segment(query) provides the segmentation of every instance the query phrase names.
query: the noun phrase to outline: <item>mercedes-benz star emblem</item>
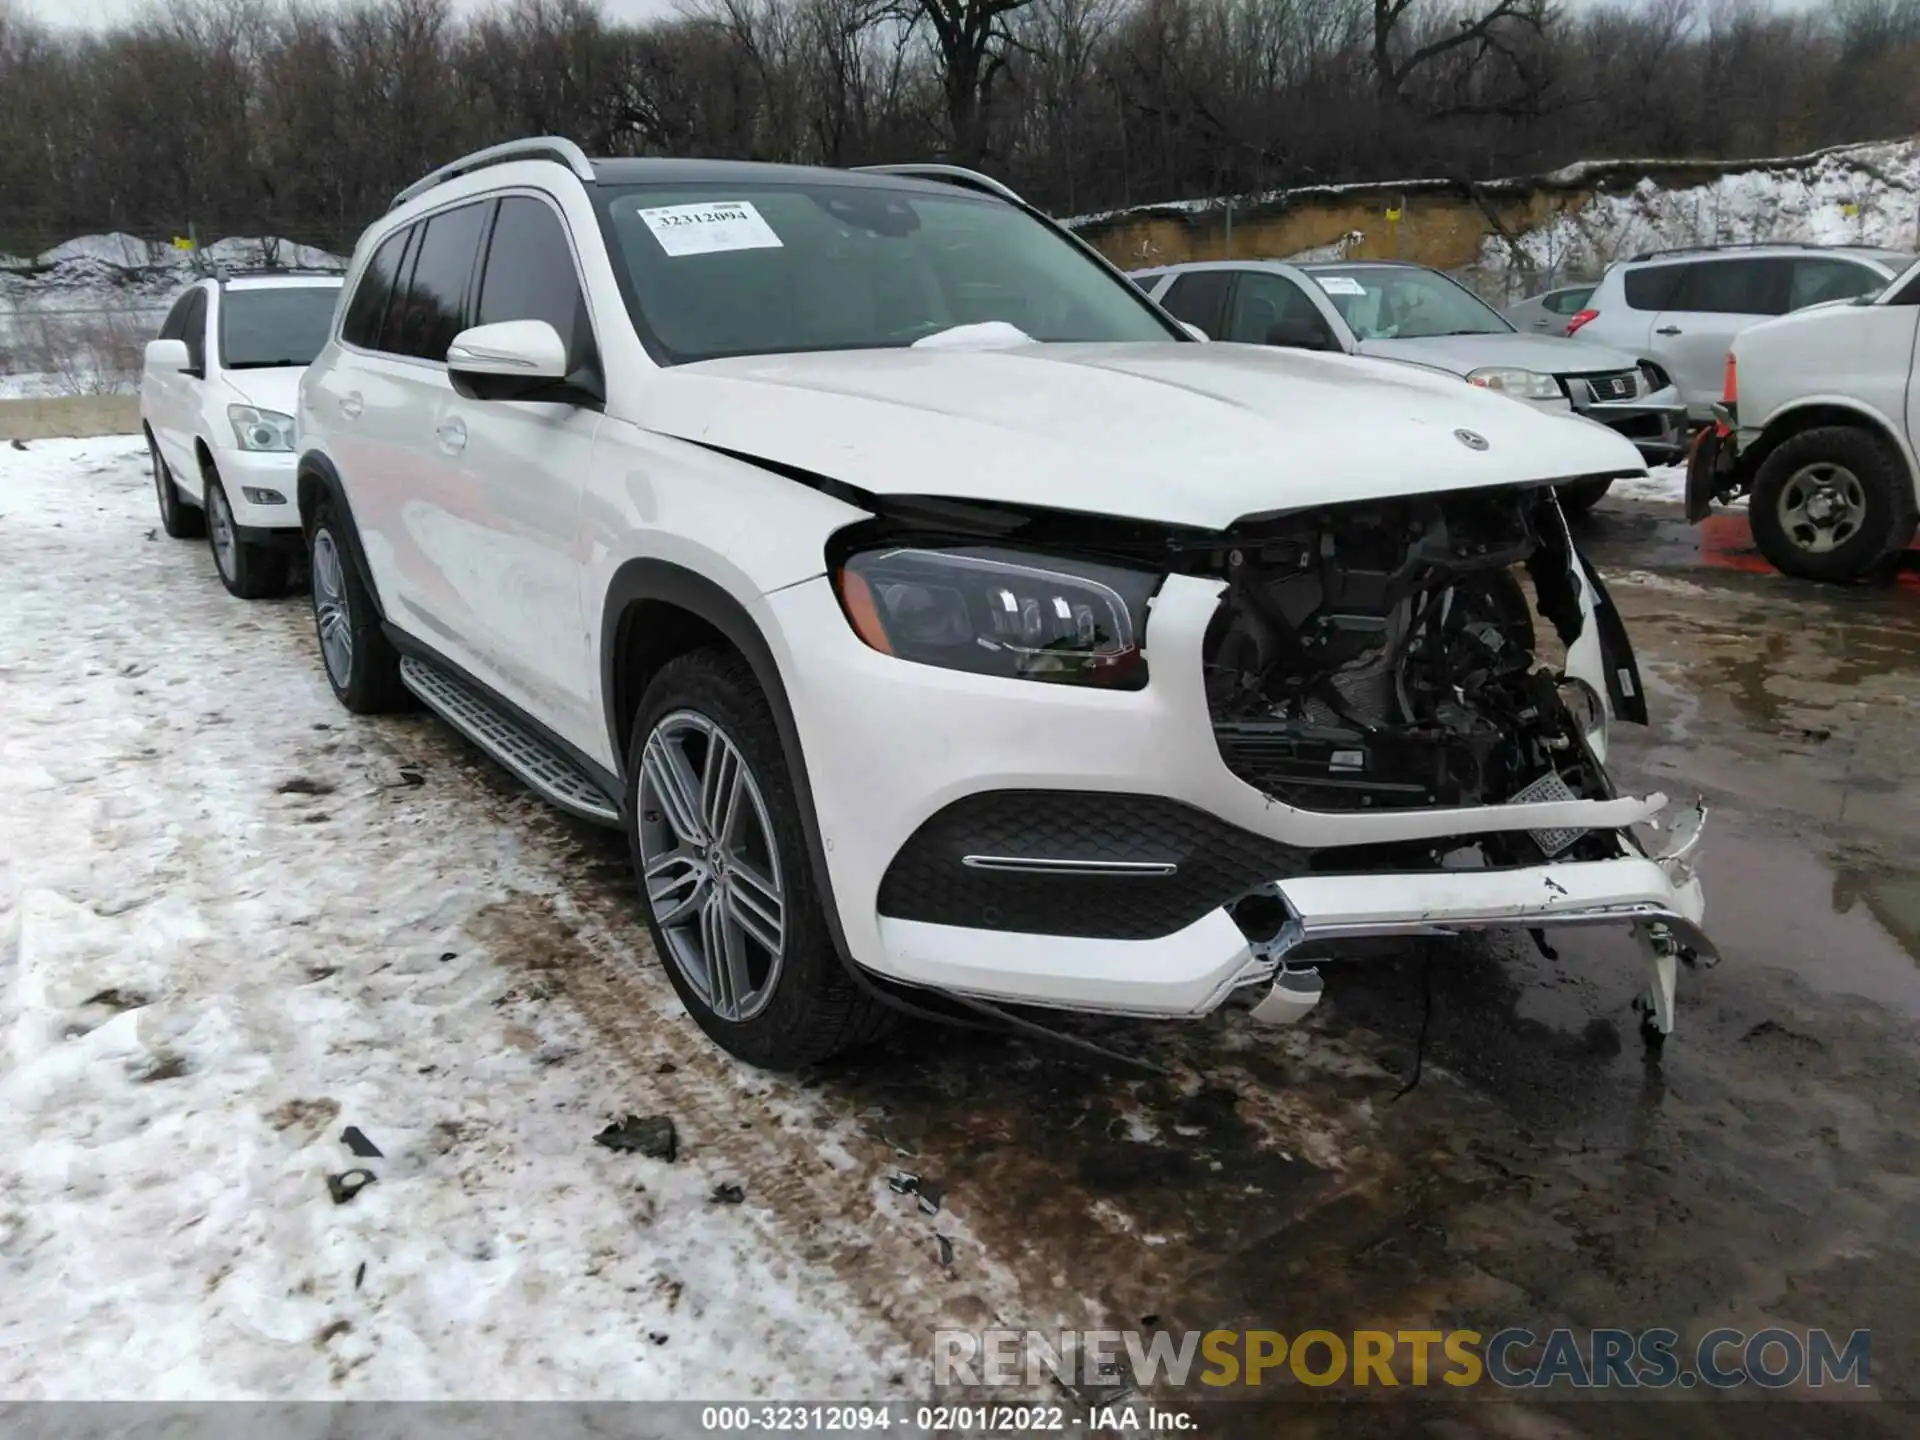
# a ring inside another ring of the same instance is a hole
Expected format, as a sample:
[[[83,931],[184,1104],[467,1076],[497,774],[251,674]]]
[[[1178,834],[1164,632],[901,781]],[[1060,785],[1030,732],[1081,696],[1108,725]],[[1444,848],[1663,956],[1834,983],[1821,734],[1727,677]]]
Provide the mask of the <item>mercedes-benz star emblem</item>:
[[[1475,432],[1468,429],[1460,428],[1453,432],[1455,438],[1470,449],[1483,452],[1489,449],[1489,443],[1486,438]]]

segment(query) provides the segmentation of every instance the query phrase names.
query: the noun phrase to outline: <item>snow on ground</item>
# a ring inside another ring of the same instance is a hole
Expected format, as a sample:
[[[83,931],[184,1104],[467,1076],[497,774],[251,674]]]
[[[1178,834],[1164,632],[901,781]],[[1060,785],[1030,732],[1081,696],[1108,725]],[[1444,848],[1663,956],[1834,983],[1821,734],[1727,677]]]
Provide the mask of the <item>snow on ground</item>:
[[[341,711],[325,686],[302,603],[246,605],[219,588],[204,547],[158,536],[143,447],[125,438],[0,447],[0,1294],[0,1398],[880,1397],[924,1381],[912,1346],[852,1288],[842,1255],[871,1252],[882,1271],[907,1270],[888,1238],[887,1198],[809,1093],[730,1066],[677,1011],[641,940],[607,938],[555,886],[523,795],[502,801],[450,772],[461,750],[424,716],[365,721]],[[529,917],[546,916],[568,952],[600,946],[634,979],[616,997],[631,1048],[614,1046],[555,985]],[[600,1149],[591,1138],[611,1117],[677,1110],[685,1152],[675,1164]],[[845,1193],[843,1216],[783,1217],[776,1202]],[[325,1180],[360,1164],[378,1177],[348,1204],[333,1204]],[[355,1161],[339,1138],[347,1124],[365,1131],[384,1157]],[[745,1204],[714,1204],[710,1192],[727,1180],[745,1184]]]
[[[1755,161],[1751,168],[1723,175],[1698,185],[1664,190],[1647,178],[1627,192],[1592,194],[1586,204],[1510,241],[1493,236],[1482,243],[1481,265],[1491,271],[1504,268],[1595,275],[1610,262],[1644,250],[1693,244],[1787,241],[1874,246],[1914,253],[1920,244],[1920,140],[1842,147],[1799,162]],[[1574,166],[1562,178],[1578,179]]]

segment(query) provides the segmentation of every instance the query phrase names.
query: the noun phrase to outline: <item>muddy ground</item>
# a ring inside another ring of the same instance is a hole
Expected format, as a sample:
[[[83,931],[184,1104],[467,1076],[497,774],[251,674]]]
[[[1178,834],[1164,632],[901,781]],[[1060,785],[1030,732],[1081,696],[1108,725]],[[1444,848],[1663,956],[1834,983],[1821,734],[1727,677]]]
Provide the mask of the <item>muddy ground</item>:
[[[802,1082],[859,1125],[875,1160],[940,1178],[947,1214],[966,1227],[945,1301],[886,1293],[898,1252],[877,1237],[869,1254],[852,1209],[822,1252],[871,1275],[879,1302],[903,1327],[947,1323],[1307,1330],[1669,1325],[1691,1339],[1716,1326],[1871,1329],[1876,1406],[1581,1404],[1548,1413],[1509,1403],[1444,1413],[1318,1402],[1289,1413],[1210,1411],[1215,1433],[1576,1433],[1903,1434],[1916,1429],[1920,1239],[1920,806],[1920,604],[1910,589],[1842,593],[1704,562],[1692,532],[1660,507],[1606,507],[1584,531],[1632,630],[1655,703],[1651,730],[1617,729],[1616,766],[1625,785],[1708,797],[1708,921],[1725,961],[1681,974],[1677,1033],[1650,1051],[1633,1005],[1643,981],[1633,948],[1614,932],[1567,933],[1549,960],[1523,942],[1449,941],[1329,967],[1329,999],[1302,1027],[1276,1038],[1227,1015],[1187,1028],[1082,1023],[1075,1031],[1141,1059],[1157,1076],[1022,1040],[919,1028]],[[631,904],[618,843],[555,819],[529,817],[550,832],[559,875],[583,909],[611,923]],[[542,959],[614,1042],[628,1022],[618,978],[568,960],[562,932]],[[1047,1314],[1000,1314],[969,1282],[992,1270]],[[511,790],[476,763],[475,783]]]
[[[1438,941],[1327,967],[1328,1000],[1292,1031],[1257,1032],[1237,1013],[1186,1026],[1083,1022],[1073,1029],[1140,1062],[1115,1064],[1035,1041],[913,1026],[870,1052],[787,1082],[737,1068],[679,1014],[647,950],[621,840],[545,809],[433,720],[414,715],[341,725],[353,748],[407,765],[425,780],[378,803],[450,805],[478,827],[505,824],[552,885],[487,905],[464,924],[521,982],[510,991],[536,1039],[603,1075],[608,1112],[642,1106],[670,1111],[701,1154],[733,1164],[779,1253],[835,1271],[921,1355],[937,1325],[1306,1331],[1668,1326],[1691,1338],[1715,1327],[1872,1330],[1873,1404],[1702,1405],[1703,1390],[1643,1403],[1544,1407],[1482,1399],[1447,1411],[1316,1395],[1290,1410],[1213,1407],[1205,1434],[1908,1434],[1920,1419],[1920,1144],[1912,1125],[1920,1074],[1920,602],[1914,588],[1840,593],[1710,562],[1676,513],[1609,503],[1582,530],[1636,638],[1655,724],[1616,730],[1615,767],[1624,787],[1708,798],[1708,926],[1726,956],[1715,968],[1682,970],[1677,1033],[1656,1051],[1639,1034],[1640,960],[1623,933],[1566,932],[1550,960],[1526,942]],[[317,666],[304,603],[251,606],[245,623],[293,665]],[[935,1214],[887,1203],[886,1174],[923,1174],[945,1189]],[[902,1395],[912,1376],[875,1375],[875,1394]],[[820,1160],[828,1136],[864,1173]]]

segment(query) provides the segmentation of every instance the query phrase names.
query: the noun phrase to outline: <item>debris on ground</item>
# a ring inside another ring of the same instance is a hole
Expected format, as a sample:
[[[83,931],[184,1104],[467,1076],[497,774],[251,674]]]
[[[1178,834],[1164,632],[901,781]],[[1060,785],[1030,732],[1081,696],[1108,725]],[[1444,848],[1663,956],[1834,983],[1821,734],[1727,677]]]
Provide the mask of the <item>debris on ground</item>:
[[[954,1260],[954,1249],[951,1239],[947,1236],[936,1234],[935,1238],[939,1263],[944,1268],[951,1268]]]
[[[380,1150],[358,1127],[349,1125],[342,1132],[340,1139],[357,1158],[384,1158]]]
[[[354,1279],[354,1288],[357,1292],[361,1288],[365,1278],[367,1267],[366,1262],[362,1261],[357,1267]]]
[[[930,1215],[939,1212],[944,1196],[944,1186],[925,1177],[908,1172],[902,1172],[888,1177],[889,1188],[896,1194],[916,1196],[921,1211]]]
[[[377,1178],[371,1171],[364,1168],[357,1168],[340,1174],[327,1176],[327,1187],[335,1205],[343,1205],[351,1201],[368,1185],[374,1182]]]
[[[717,1204],[738,1205],[744,1201],[745,1193],[743,1186],[732,1182],[725,1182],[715,1186],[710,1197],[712,1202]]]
[[[295,776],[281,783],[277,788],[277,793],[287,795],[323,796],[333,794],[336,788],[332,783],[306,776]]]
[[[647,1157],[672,1162],[677,1157],[677,1135],[672,1118],[662,1115],[643,1117],[629,1115],[622,1120],[608,1125],[594,1137],[596,1143],[614,1151],[638,1153]]]

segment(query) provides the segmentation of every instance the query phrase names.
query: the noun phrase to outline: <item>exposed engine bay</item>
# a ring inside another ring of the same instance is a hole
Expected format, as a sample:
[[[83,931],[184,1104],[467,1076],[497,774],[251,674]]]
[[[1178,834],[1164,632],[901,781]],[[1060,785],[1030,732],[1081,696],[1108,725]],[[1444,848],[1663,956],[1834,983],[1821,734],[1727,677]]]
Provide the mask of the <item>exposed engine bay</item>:
[[[1316,811],[1461,806],[1612,797],[1603,762],[1606,701],[1587,681],[1567,678],[1538,661],[1531,607],[1514,568],[1527,566],[1542,606],[1571,648],[1582,632],[1578,587],[1591,573],[1573,552],[1558,505],[1547,489],[1505,487],[1389,500],[1290,515],[1247,529],[1223,559],[1228,588],[1206,640],[1208,703],[1222,756],[1237,775],[1283,802]],[[1535,834],[1536,859],[1568,850],[1580,832]],[[1607,671],[1629,698],[1638,699],[1630,654]],[[1617,704],[1625,718],[1643,718],[1643,709]]]

